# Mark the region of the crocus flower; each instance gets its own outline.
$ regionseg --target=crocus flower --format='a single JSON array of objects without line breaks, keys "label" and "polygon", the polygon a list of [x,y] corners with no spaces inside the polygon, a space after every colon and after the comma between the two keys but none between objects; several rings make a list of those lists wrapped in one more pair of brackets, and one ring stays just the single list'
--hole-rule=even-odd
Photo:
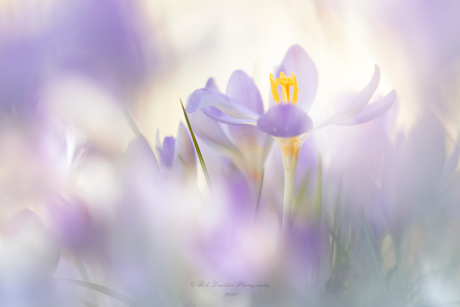
[{"label": "crocus flower", "polygon": [[[190,113],[189,118],[195,133],[209,145],[217,149],[226,156],[230,157],[245,175],[253,191],[257,191],[264,162],[271,147],[272,139],[257,127],[245,125],[253,123],[246,114],[250,114],[254,118],[263,114],[263,103],[259,92],[253,80],[242,71],[235,71],[230,78],[225,95],[220,92],[214,80],[210,78],[207,82],[205,88],[194,91],[190,96],[186,107],[186,112]],[[225,126],[220,123],[227,123],[232,125]]]},{"label": "crocus flower", "polygon": [[67,201],[60,196],[57,200],[48,206],[48,213],[52,228],[53,235],[57,238],[62,247],[72,252],[77,255],[81,256],[89,253],[101,255],[104,253],[105,243],[106,237],[103,223],[97,220],[94,215],[84,204],[75,200]]},{"label": "crocus flower", "polygon": [[168,136],[163,139],[163,143],[160,142],[159,131],[157,131],[156,147],[156,151],[159,158],[160,168],[160,172],[164,174],[169,173],[174,174],[183,179],[191,179],[196,178],[196,155],[194,147],[188,131],[182,123],[178,126],[178,131],[176,139],[174,137]]},{"label": "crocus flower", "polygon": [[[272,107],[265,113],[259,108],[239,104],[225,96],[209,88],[202,89],[193,93],[187,106],[187,112],[201,111],[218,122],[236,125],[256,125],[262,131],[274,137],[281,150],[285,176],[284,210],[283,219],[287,220],[291,212],[295,173],[301,147],[306,138],[314,132],[331,125],[353,125],[365,123],[382,115],[391,107],[395,100],[396,94],[392,91],[381,99],[369,105],[368,104],[378,86],[380,79],[380,70],[376,65],[372,79],[364,89],[341,107],[331,116],[315,126],[307,114],[313,102],[316,92],[317,82],[317,73],[314,63],[303,49],[297,45],[293,45],[288,51],[281,64],[276,71],[276,79],[270,74],[272,98],[276,105]],[[287,76],[284,72],[290,72],[292,76]]]}]

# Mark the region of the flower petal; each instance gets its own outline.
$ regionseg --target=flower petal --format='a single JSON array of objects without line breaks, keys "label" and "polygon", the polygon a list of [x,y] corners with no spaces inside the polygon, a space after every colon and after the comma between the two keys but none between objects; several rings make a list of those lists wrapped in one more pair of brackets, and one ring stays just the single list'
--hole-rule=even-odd
[{"label": "flower petal", "polygon": [[168,164],[168,166],[172,166],[172,163],[174,156],[175,141],[174,137],[165,137],[163,141],[163,151],[167,160]]},{"label": "flower petal", "polygon": [[205,90],[209,91],[214,92],[220,93],[220,91],[214,78],[209,78],[207,81],[205,86]]},{"label": "flower petal", "polygon": [[365,123],[375,119],[381,116],[389,110],[393,105],[396,99],[396,93],[394,89],[388,94],[379,100],[368,105],[357,115],[337,125],[355,125]]},{"label": "flower petal", "polygon": [[207,116],[203,112],[199,111],[198,112],[190,113],[188,116],[190,123],[195,134],[205,141],[208,145],[225,153],[232,153],[239,152],[238,150],[222,129],[218,122],[215,121]]},{"label": "flower petal", "polygon": [[159,165],[157,160],[150,146],[144,137],[139,137],[132,140],[129,144],[126,150],[125,155],[130,164],[130,168],[133,170],[134,174],[136,171],[141,172],[145,172],[153,175],[157,178],[159,171]]},{"label": "flower petal", "polygon": [[173,158],[173,164],[175,169],[179,169],[181,170],[186,166],[187,170],[193,174],[196,174],[196,154],[189,132],[182,122],[179,126],[178,132],[175,144],[175,154]]},{"label": "flower petal", "polygon": [[[299,89],[297,106],[301,108],[303,111],[308,112],[314,100],[316,93],[318,81],[318,74],[314,63],[302,47],[298,45],[293,45],[287,52],[281,64],[277,69],[275,73],[275,77],[279,77],[280,72],[284,72],[288,76],[290,76],[292,71],[296,77]],[[270,94],[270,105],[274,105],[273,99]]]},{"label": "flower petal", "polygon": [[200,89],[193,92],[190,96],[188,100],[186,108],[185,107],[186,112],[191,113],[206,107],[213,106],[217,108],[221,111],[232,117],[239,119],[257,119],[259,115],[243,105],[240,105],[235,103],[231,103],[226,96],[213,90]]},{"label": "flower petal", "polygon": [[249,171],[253,173],[260,172],[273,142],[273,138],[269,135],[260,130],[260,128],[256,126],[246,126],[228,125],[228,131],[230,136],[245,158],[247,163],[245,171]]},{"label": "flower petal", "polygon": [[171,167],[172,167],[172,158],[174,155],[174,143],[175,141],[173,137],[165,137],[163,141],[163,144],[161,143],[160,138],[159,130],[157,129],[155,148],[159,160],[159,164],[162,170],[163,169],[167,169]]},{"label": "flower petal", "polygon": [[221,111],[215,107],[211,106],[201,109],[203,112],[205,114],[216,121],[227,124],[236,125],[256,125],[257,120],[255,119],[243,119],[235,118]]},{"label": "flower petal", "polygon": [[380,71],[379,66],[375,65],[374,73],[372,78],[368,85],[359,93],[351,99],[341,107],[330,117],[324,121],[317,127],[315,129],[323,128],[329,125],[340,124],[353,117],[357,115],[365,108],[369,101],[372,97],[378,86],[380,79]]},{"label": "flower petal", "polygon": [[263,102],[261,96],[257,87],[254,82],[247,74],[240,70],[238,70],[233,72],[228,83],[226,92],[226,96],[229,98],[230,102],[235,103],[248,108],[258,114],[262,115],[264,111]]},{"label": "flower petal", "polygon": [[169,168],[170,164],[170,163],[167,156],[161,147],[157,146],[155,147],[159,162],[159,163],[161,171],[165,171],[164,170]]},{"label": "flower petal", "polygon": [[280,103],[261,116],[257,122],[258,127],[263,131],[273,136],[282,137],[292,137],[300,135],[306,132],[312,128],[312,122],[306,113],[291,104],[284,104]]}]

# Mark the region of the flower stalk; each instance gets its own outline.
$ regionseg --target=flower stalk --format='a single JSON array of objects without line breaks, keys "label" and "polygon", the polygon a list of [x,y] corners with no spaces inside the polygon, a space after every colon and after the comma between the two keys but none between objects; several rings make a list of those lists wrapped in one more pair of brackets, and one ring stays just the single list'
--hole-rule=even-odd
[{"label": "flower stalk", "polygon": [[283,138],[275,137],[275,140],[279,146],[281,151],[283,165],[284,171],[284,192],[283,213],[282,228],[286,229],[290,222],[293,208],[293,199],[295,179],[295,175],[300,153],[301,145],[302,145],[298,137],[293,137]]}]

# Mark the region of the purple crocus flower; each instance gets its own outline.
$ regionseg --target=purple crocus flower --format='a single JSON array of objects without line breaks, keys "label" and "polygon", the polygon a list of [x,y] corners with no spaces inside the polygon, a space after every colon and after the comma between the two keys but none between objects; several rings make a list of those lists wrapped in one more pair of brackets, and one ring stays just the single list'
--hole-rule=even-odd
[{"label": "purple crocus flower", "polygon": [[163,139],[163,143],[160,142],[159,131],[157,131],[156,150],[159,159],[160,167],[160,171],[164,176],[167,173],[172,173],[183,179],[188,179],[196,178],[196,155],[194,147],[188,131],[185,126],[181,123],[178,128],[178,131],[176,139],[174,137],[168,136]]},{"label": "purple crocus flower", "polygon": [[[256,125],[262,131],[274,137],[281,150],[285,176],[284,210],[283,219],[287,220],[291,212],[295,173],[301,147],[306,138],[314,132],[330,125],[354,125],[364,123],[374,119],[382,115],[393,105],[396,95],[395,91],[391,91],[387,96],[369,105],[368,104],[378,86],[380,79],[379,67],[375,65],[375,69],[372,79],[364,89],[341,107],[331,116],[315,126],[307,114],[313,102],[316,93],[317,81],[317,72],[313,62],[300,45],[294,45],[288,51],[281,64],[276,71],[276,79],[270,74],[272,98],[276,105],[271,107],[266,113],[255,105],[247,103],[243,105],[230,98],[227,89],[227,95],[222,95],[209,85],[204,89],[195,91],[190,97],[186,111],[193,112],[200,110],[215,121],[236,125]],[[243,91],[244,87],[239,87],[238,89],[249,96],[250,91]],[[291,73],[288,77],[284,72]]]},{"label": "purple crocus flower", "polygon": [[[306,52],[298,45],[294,45],[289,50],[275,73],[281,77],[275,79],[272,74],[270,78],[273,98],[269,101],[277,103],[265,113],[256,88],[251,88],[246,75],[237,70],[232,76],[227,91],[227,96],[219,93],[212,79],[208,80],[206,87],[196,91],[190,96],[186,110],[191,113],[201,109],[207,116],[219,122],[237,125],[256,125],[263,131],[273,136],[286,138],[300,136],[304,138],[313,132],[330,125],[351,125],[364,123],[383,115],[395,101],[395,92],[391,91],[388,95],[376,102],[367,105],[378,86],[380,79],[380,70],[376,65],[374,74],[370,82],[363,90],[337,110],[333,115],[314,127],[312,121],[307,115],[316,94],[317,80],[317,71],[312,61]],[[245,103],[234,98],[247,98]],[[286,76],[284,71],[291,72],[292,76]],[[233,92],[241,91],[238,96]],[[238,82],[240,86],[235,86]]]},{"label": "purple crocus flower", "polygon": [[105,230],[101,223],[98,223],[87,207],[78,201],[74,201],[68,202],[62,198],[48,206],[49,213],[48,213],[52,226],[53,233],[63,247],[68,249],[78,255],[89,254],[87,253],[103,255],[104,246],[104,240],[106,239],[104,234]]},{"label": "purple crocus flower", "polygon": [[[257,191],[264,162],[271,147],[272,139],[257,127],[251,126],[256,118],[263,114],[263,104],[261,96],[253,80],[241,70],[233,73],[227,85],[226,94],[220,92],[213,78],[207,81],[205,88],[197,90],[190,95],[185,112],[190,113],[189,118],[195,133],[209,145],[215,148],[225,155],[231,158],[245,175],[253,191]],[[220,123],[232,125],[225,126]]]}]

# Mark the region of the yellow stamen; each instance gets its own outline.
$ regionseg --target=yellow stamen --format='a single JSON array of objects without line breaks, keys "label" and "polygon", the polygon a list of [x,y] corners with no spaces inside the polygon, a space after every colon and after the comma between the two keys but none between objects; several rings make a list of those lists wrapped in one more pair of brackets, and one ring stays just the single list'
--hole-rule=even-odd
[{"label": "yellow stamen", "polygon": [[[272,95],[275,102],[278,104],[280,100],[277,90],[277,85],[282,85],[282,93],[283,103],[291,103],[295,106],[299,98],[297,98],[298,90],[297,81],[295,75],[291,71],[291,77],[287,77],[284,72],[280,72],[280,77],[275,80],[272,74],[270,74],[269,79],[270,79]],[[289,93],[289,87],[293,86],[292,101],[290,100]]]},{"label": "yellow stamen", "polygon": [[280,100],[277,90],[277,84],[274,79],[273,74],[270,74],[269,79],[270,79],[272,95],[274,100],[277,104],[281,101]]}]

